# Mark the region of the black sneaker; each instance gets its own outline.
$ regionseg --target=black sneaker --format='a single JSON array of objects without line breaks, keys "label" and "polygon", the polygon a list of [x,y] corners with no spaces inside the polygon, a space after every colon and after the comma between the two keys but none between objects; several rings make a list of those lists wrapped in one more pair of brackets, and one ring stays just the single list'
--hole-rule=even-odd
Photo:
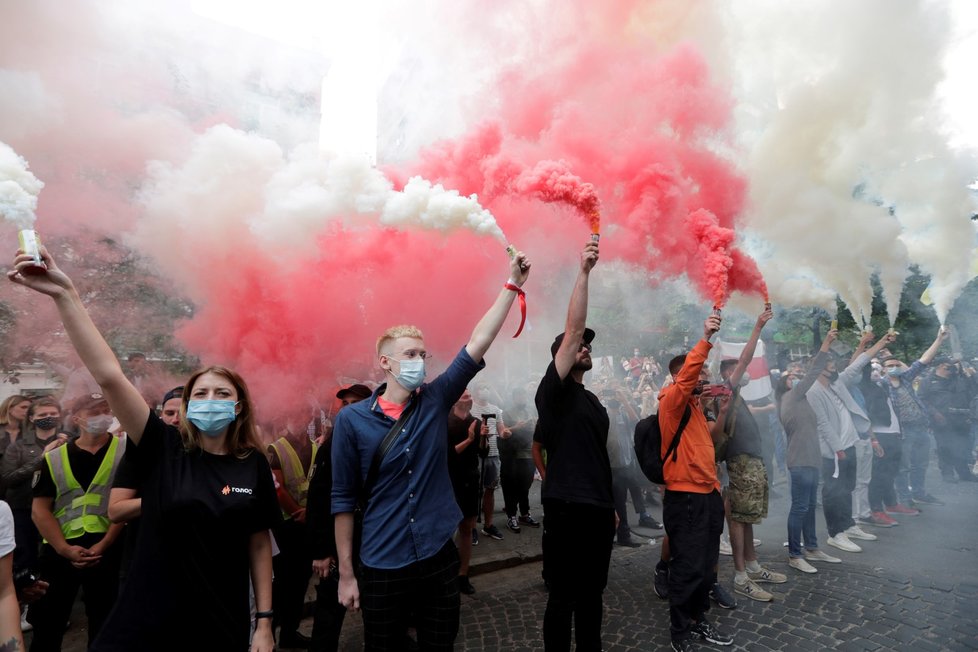
[{"label": "black sneaker", "polygon": [[915,496],[911,499],[914,501],[912,502],[927,505],[941,506],[945,504],[940,500],[929,494],[926,494],[922,496]]},{"label": "black sneaker", "polygon": [[641,527],[658,530],[663,528],[662,524],[658,522],[655,518],[651,516],[646,514],[641,516],[639,520],[639,526]]},{"label": "black sneaker", "polygon": [[680,640],[673,640],[671,643],[671,649],[675,652],[692,652],[696,649],[694,644],[692,638],[687,638]]},{"label": "black sneaker", "polygon": [[630,538],[620,539],[617,541],[617,545],[621,547],[636,548],[641,547],[642,544]]},{"label": "black sneaker", "polygon": [[669,583],[668,585],[669,574],[668,567],[660,568],[658,564],[654,569],[653,587],[654,593],[661,599],[666,600],[669,596]]},{"label": "black sneaker", "polygon": [[521,531],[520,525],[518,520],[515,515],[508,518],[507,522],[507,526],[512,532],[516,533],[520,533]]},{"label": "black sneaker", "polygon": [[458,578],[458,583],[460,592],[467,595],[475,594],[476,590],[471,583],[468,577],[464,575],[460,575]]},{"label": "black sneaker", "polygon": [[714,583],[708,595],[722,608],[727,609],[733,609],[738,606],[736,601],[730,593],[719,583]]},{"label": "black sneaker", "polygon": [[721,633],[712,626],[707,620],[703,619],[698,623],[694,624],[691,628],[691,632],[696,636],[711,643],[722,646],[727,646],[733,644],[733,637]]},{"label": "black sneaker", "polygon": [[475,546],[479,545],[479,535],[478,530],[474,529],[473,528],[471,537],[472,539],[472,545]]},{"label": "black sneaker", "polygon": [[493,525],[484,526],[482,529],[482,534],[496,540],[502,540],[503,536],[497,527],[493,523]]},{"label": "black sneaker", "polygon": [[519,521],[523,524],[535,528],[540,526],[540,522],[535,519],[528,513],[528,514],[519,517]]}]

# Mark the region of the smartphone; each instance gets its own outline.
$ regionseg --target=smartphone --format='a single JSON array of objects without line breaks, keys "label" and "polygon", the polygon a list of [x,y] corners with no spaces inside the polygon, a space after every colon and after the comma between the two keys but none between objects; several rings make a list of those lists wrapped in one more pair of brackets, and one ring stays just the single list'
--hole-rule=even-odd
[{"label": "smartphone", "polygon": [[496,423],[497,415],[493,413],[482,413],[481,416],[483,423],[487,426],[490,435],[494,435],[498,434],[496,428]]}]

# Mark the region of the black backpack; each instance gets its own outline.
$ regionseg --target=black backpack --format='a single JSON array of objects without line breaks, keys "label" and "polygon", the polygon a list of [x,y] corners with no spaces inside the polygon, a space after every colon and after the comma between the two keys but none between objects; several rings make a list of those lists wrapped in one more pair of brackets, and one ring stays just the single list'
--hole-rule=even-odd
[{"label": "black backpack", "polygon": [[638,422],[635,429],[634,440],[634,446],[637,460],[644,475],[654,484],[665,485],[663,470],[665,462],[671,456],[675,463],[677,456],[677,449],[683,432],[691,416],[691,407],[687,405],[678,427],[677,431],[668,448],[664,457],[660,457],[662,436],[657,413]]}]

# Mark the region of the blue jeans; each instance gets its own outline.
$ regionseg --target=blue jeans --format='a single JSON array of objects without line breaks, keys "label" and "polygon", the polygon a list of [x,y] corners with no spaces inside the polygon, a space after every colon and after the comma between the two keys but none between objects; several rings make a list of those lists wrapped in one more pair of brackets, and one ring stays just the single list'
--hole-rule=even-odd
[{"label": "blue jeans", "polygon": [[820,470],[815,467],[790,467],[789,471],[791,483],[791,505],[787,521],[789,557],[799,558],[803,556],[802,539],[804,540],[804,547],[810,550],[817,550],[816,525],[817,494]]},{"label": "blue jeans", "polygon": [[925,476],[930,454],[930,431],[926,428],[908,427],[904,429],[900,465],[895,478],[895,486],[898,498],[901,504],[910,505],[912,497],[924,497],[927,493],[925,487]]}]

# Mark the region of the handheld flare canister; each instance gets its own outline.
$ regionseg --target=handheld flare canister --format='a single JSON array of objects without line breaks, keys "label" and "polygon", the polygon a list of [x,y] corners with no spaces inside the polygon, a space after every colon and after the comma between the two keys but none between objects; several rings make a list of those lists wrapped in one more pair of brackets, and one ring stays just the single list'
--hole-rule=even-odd
[{"label": "handheld flare canister", "polygon": [[830,322],[830,330],[837,330],[838,328],[838,320],[833,318]]},{"label": "handheld flare canister", "polygon": [[41,242],[35,230],[28,229],[18,231],[19,248],[26,254],[32,257],[33,261],[31,265],[23,269],[23,273],[36,275],[45,273],[47,269],[41,256],[40,250]]}]

